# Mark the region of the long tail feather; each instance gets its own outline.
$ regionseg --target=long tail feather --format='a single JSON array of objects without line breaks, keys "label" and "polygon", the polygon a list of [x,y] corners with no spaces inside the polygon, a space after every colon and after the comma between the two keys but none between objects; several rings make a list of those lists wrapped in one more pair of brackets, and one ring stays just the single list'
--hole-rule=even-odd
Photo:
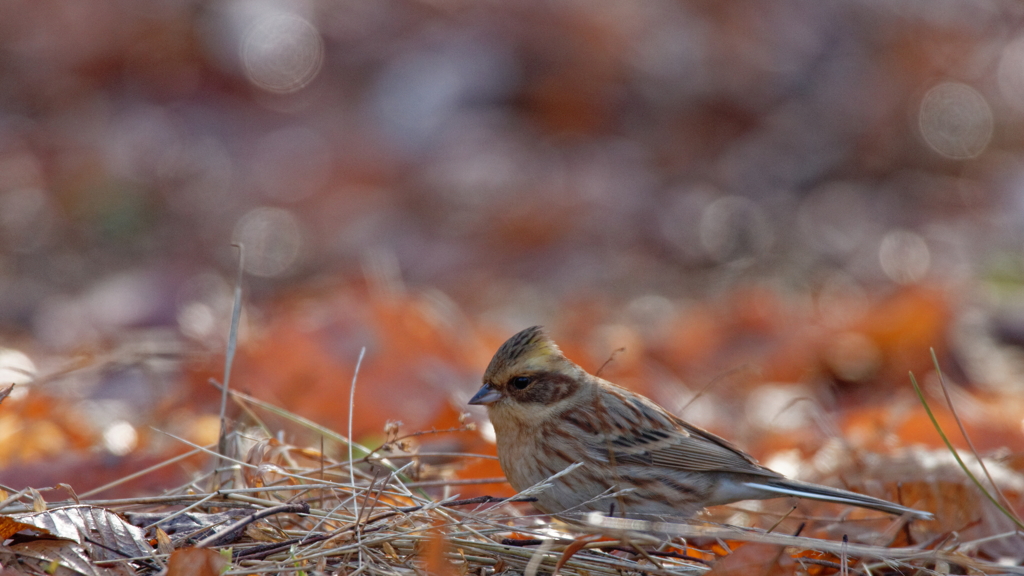
[{"label": "long tail feather", "polygon": [[788,479],[782,480],[748,481],[744,483],[748,486],[781,496],[786,495],[831,502],[847,504],[876,510],[897,515],[907,514],[916,519],[928,520],[935,519],[931,513],[913,509],[877,498],[840,489],[827,487]]}]

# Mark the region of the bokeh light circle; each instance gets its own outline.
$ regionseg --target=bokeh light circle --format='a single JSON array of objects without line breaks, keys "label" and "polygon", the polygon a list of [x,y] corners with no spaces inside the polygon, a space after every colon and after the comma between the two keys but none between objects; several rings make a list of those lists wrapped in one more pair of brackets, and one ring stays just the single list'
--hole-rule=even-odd
[{"label": "bokeh light circle", "polygon": [[133,451],[138,446],[138,434],[136,429],[128,422],[121,420],[112,423],[103,430],[103,445],[109,452],[117,456],[124,456]]},{"label": "bokeh light circle", "polygon": [[247,273],[262,277],[274,277],[282,275],[293,267],[299,258],[303,245],[301,227],[297,218],[290,212],[285,209],[261,207],[250,211],[240,218],[234,230],[234,241],[243,245],[245,250],[244,268]]},{"label": "bokeh light circle", "polygon": [[893,281],[903,284],[909,284],[922,280],[930,268],[930,251],[924,239],[918,234],[904,230],[895,230],[886,234],[882,240],[879,250],[879,259],[883,272]]},{"label": "bokeh light circle", "polygon": [[919,126],[922,136],[927,144],[940,155],[954,159],[966,159],[976,157],[982,153],[992,138],[994,121],[992,111],[986,99],[975,89],[962,83],[944,82],[930,89],[923,98],[919,111]]},{"label": "bokeh light circle", "polygon": [[317,29],[305,19],[291,14],[278,14],[263,18],[250,29],[243,42],[241,57],[246,76],[253,84],[269,92],[284,94],[298,91],[314,79],[322,67],[324,55],[324,43]]}]

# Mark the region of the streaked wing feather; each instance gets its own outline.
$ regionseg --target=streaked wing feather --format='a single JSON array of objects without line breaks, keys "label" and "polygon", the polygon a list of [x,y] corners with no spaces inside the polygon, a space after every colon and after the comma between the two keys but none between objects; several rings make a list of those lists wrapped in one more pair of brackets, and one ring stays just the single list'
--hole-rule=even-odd
[{"label": "streaked wing feather", "polygon": [[680,434],[674,444],[650,451],[651,462],[655,465],[667,467],[685,472],[731,472],[771,477],[779,477],[777,473],[758,465],[743,453],[735,451],[692,434],[687,436]]},{"label": "streaked wing feather", "polygon": [[643,464],[661,466],[682,472],[729,472],[774,478],[781,477],[778,473],[758,465],[755,460],[717,436],[688,424],[673,417],[670,422],[649,421],[646,428],[638,433],[620,434],[602,441],[595,439],[591,445],[592,453],[601,454],[603,459],[609,459],[608,454],[619,464]]}]

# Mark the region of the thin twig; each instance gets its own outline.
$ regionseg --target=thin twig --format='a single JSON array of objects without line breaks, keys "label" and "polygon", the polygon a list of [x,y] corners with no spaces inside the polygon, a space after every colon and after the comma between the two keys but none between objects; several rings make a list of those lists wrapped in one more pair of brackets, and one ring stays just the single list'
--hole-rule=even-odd
[{"label": "thin twig", "polygon": [[[357,379],[366,349],[364,345],[361,349],[354,371],[350,388],[348,423],[347,435],[350,440],[353,436],[353,423],[354,403]],[[356,535],[357,541],[360,545],[359,552],[359,563],[363,564],[363,554],[361,544],[361,537],[359,529],[358,519],[360,515],[357,498],[353,492],[353,500],[354,514],[357,519],[356,524]],[[348,452],[350,479],[352,486],[355,486],[353,447],[351,441],[348,444]]]},{"label": "thin twig", "polygon": [[847,554],[848,540],[848,535],[844,533],[842,540],[842,545],[840,557],[840,572],[841,576],[848,576],[848,561]]},{"label": "thin twig", "polygon": [[493,477],[491,478],[468,479],[460,480],[438,480],[414,482],[409,482],[404,484],[407,488],[420,487],[447,486],[482,485],[495,484],[503,484],[507,482],[506,477]]},{"label": "thin twig", "polygon": [[162,518],[157,521],[143,527],[143,530],[148,530],[161,524],[185,514],[195,508],[198,508],[218,495],[216,492],[209,494],[204,498],[182,509],[172,513]]},{"label": "thin twig", "polygon": [[796,505],[793,505],[792,508],[779,518],[767,531],[767,533],[771,533],[798,508]]},{"label": "thin twig", "polygon": [[234,357],[237,347],[238,326],[241,312],[242,288],[244,269],[244,246],[240,243],[232,245],[238,248],[239,253],[238,268],[235,286],[231,322],[225,356],[225,361],[220,412],[220,430],[218,442],[218,453],[222,456],[227,456],[227,432],[226,409],[230,384],[230,375]]},{"label": "thin twig", "polygon": [[309,513],[310,509],[308,503],[302,503],[286,504],[265,509],[245,517],[227,526],[223,531],[214,534],[206,538],[195,544],[195,547],[200,548],[216,546],[226,544],[234,541],[241,533],[246,526],[261,519],[272,515],[284,513]]},{"label": "thin twig", "polygon": [[714,386],[718,384],[722,380],[734,374],[739,373],[749,368],[745,365],[728,370],[713,378],[696,394],[684,404],[682,408],[678,411],[680,414],[686,411],[690,405],[701,397]]},{"label": "thin twig", "polygon": [[[469,425],[462,425],[462,426],[439,430],[427,430],[415,432],[386,441],[376,448],[371,451],[362,458],[363,461],[368,461],[373,455],[386,447],[411,438],[427,435],[450,433],[454,433],[474,430],[474,427]],[[391,456],[395,458],[410,457],[421,456],[418,454],[410,454],[407,456],[403,455]]]},{"label": "thin twig", "polygon": [[[133,473],[104,485],[85,492],[78,497],[85,498],[105,491],[165,467],[200,453],[202,450],[194,449],[137,472]],[[213,445],[207,445],[207,449],[212,448]]]},{"label": "thin twig", "polygon": [[626,348],[624,347],[620,347],[612,352],[609,356],[607,360],[602,364],[594,374],[596,376],[600,376],[601,372],[610,364],[614,361],[615,357],[620,353],[625,352]]}]

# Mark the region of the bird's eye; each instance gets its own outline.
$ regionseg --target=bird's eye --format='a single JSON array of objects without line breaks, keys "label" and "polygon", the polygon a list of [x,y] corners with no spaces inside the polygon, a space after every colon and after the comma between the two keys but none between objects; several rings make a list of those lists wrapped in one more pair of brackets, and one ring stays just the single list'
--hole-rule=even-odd
[{"label": "bird's eye", "polygon": [[532,380],[529,377],[521,376],[512,379],[511,383],[517,390],[522,390],[529,386]]}]

